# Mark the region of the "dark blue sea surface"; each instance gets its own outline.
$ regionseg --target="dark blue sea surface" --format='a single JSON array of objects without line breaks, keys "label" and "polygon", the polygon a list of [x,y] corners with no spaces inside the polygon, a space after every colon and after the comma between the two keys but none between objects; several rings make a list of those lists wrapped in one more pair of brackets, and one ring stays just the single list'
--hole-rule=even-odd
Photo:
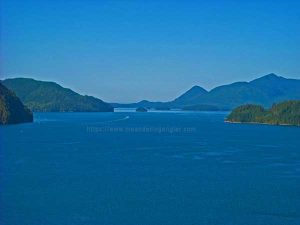
[{"label": "dark blue sea surface", "polygon": [[35,122],[31,124],[0,126],[0,225],[170,225],[197,225],[202,224],[281,225],[300,224],[300,127],[224,123],[227,112],[210,113],[206,112],[153,112],[141,113],[121,111],[113,113],[34,113]]}]

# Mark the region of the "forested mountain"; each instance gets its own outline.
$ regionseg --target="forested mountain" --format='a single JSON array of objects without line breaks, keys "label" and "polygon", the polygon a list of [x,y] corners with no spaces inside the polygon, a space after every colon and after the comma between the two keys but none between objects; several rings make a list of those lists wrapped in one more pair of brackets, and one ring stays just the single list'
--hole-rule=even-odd
[{"label": "forested mountain", "polygon": [[0,124],[14,124],[19,123],[32,122],[33,120],[33,116],[29,109],[23,105],[19,98],[11,91],[6,88],[5,86],[0,83]]},{"label": "forested mountain", "polygon": [[38,81],[33,79],[25,78],[16,78],[12,79],[7,79],[2,82],[6,87],[14,91],[19,97],[25,105],[33,111],[61,112],[112,112],[113,108],[110,104],[106,103],[101,100],[91,96],[84,96],[77,93],[71,90],[72,89],[65,88],[53,82]]}]

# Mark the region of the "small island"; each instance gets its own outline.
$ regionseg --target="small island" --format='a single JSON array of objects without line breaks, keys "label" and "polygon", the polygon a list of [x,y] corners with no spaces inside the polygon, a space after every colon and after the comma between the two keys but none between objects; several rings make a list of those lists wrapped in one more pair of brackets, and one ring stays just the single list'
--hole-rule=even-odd
[{"label": "small island", "polygon": [[240,106],[234,109],[226,119],[225,122],[240,123],[258,123],[262,124],[281,125],[289,125],[300,126],[300,100],[295,100],[291,101],[287,101],[273,105],[270,109],[265,109],[263,106],[250,104]]},{"label": "small island", "polygon": [[138,107],[137,109],[136,107],[136,112],[147,112],[148,110],[146,108],[142,107]]},{"label": "small island", "polygon": [[20,100],[15,94],[0,83],[0,125],[3,124],[13,124],[31,122],[33,121],[33,116],[31,111],[25,106],[23,104]]}]

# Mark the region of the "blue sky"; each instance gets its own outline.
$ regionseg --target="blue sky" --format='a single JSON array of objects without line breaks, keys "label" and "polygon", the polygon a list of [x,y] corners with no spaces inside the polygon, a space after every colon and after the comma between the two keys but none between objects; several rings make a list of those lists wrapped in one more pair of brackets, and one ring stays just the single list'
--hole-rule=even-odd
[{"label": "blue sky", "polygon": [[300,1],[149,1],[132,1],[61,0],[41,0],[37,1],[19,0],[1,0],[1,77],[31,77],[36,79],[56,81],[62,85],[73,89],[83,94],[93,95],[110,102],[132,102],[144,99],[153,100],[171,100],[194,85],[199,85],[209,90],[216,86],[237,81],[247,81],[272,72],[291,78],[300,78]]}]

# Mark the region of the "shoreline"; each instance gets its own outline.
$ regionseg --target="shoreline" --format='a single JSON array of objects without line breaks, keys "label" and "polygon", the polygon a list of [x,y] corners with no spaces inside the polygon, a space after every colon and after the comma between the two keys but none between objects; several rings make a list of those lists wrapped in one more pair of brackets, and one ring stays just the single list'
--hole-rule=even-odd
[{"label": "shoreline", "polygon": [[224,120],[225,123],[240,124],[252,124],[261,125],[265,125],[280,126],[287,126],[300,127],[300,125],[286,124],[275,124],[269,123],[253,122],[242,122],[234,121]]}]

